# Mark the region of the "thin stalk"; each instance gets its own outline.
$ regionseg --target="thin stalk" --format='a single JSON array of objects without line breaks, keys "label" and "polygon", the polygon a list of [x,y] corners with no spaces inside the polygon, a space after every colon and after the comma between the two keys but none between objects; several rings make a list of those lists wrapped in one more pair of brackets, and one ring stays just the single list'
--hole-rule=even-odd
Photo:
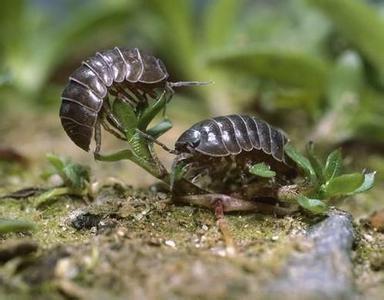
[{"label": "thin stalk", "polygon": [[49,201],[59,196],[71,194],[78,194],[80,193],[75,193],[71,188],[67,187],[60,187],[58,188],[54,188],[45,192],[37,197],[35,200],[35,207],[40,207],[40,206],[45,204]]}]

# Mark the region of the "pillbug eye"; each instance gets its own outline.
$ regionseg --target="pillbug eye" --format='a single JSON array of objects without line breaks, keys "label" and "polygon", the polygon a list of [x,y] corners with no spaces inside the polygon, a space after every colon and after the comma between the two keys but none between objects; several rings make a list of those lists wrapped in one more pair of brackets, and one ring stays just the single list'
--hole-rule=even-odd
[{"label": "pillbug eye", "polygon": [[195,148],[199,146],[201,139],[201,137],[200,132],[196,131],[194,131],[192,136],[191,136],[189,141],[188,142],[189,146],[193,148]]}]

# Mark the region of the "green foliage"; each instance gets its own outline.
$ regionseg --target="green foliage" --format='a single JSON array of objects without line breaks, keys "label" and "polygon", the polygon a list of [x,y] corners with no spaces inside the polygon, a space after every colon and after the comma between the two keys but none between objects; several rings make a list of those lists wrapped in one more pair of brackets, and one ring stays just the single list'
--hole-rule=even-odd
[{"label": "green foliage", "polygon": [[273,171],[269,168],[271,167],[263,162],[261,163],[260,163],[250,166],[249,171],[252,174],[260,177],[271,178],[275,176],[276,176],[276,172]]},{"label": "green foliage", "polygon": [[288,143],[285,147],[285,153],[301,168],[312,183],[316,183],[316,174],[309,160],[304,156],[297,151],[292,145]]},{"label": "green foliage", "polygon": [[53,170],[45,173],[43,177],[48,178],[53,175],[59,175],[63,182],[63,186],[59,187],[54,187],[45,192],[37,197],[34,202],[36,207],[40,207],[48,204],[56,200],[59,196],[70,195],[76,195],[82,197],[87,195],[90,181],[90,169],[86,166],[74,163],[67,159],[62,158],[53,154],[47,154],[47,159],[52,166]]},{"label": "green foliage", "polygon": [[348,195],[352,193],[356,190],[363,184],[364,178],[364,174],[358,173],[354,173],[348,174],[338,176],[331,179],[322,185],[321,190],[324,194],[324,197],[327,198],[333,197],[341,195]]},{"label": "green foliage", "polygon": [[324,89],[327,76],[327,67],[326,63],[312,56],[302,53],[274,50],[276,49],[251,48],[247,48],[223,52],[223,51],[216,55],[211,55],[207,61],[211,66],[219,66],[231,72],[243,74],[249,77],[256,77],[272,81],[282,86],[287,86],[298,87],[320,92]]},{"label": "green foliage", "polygon": [[129,148],[118,152],[107,155],[103,155],[99,153],[94,153],[94,159],[101,161],[116,161],[124,159],[130,160],[138,165],[159,179],[169,183],[169,175],[165,168],[157,157],[152,148],[153,143],[153,139],[162,135],[172,127],[172,123],[166,118],[152,128],[147,129],[151,122],[157,117],[160,112],[163,112],[163,118],[166,110],[167,100],[164,90],[158,97],[149,101],[142,99],[140,104],[134,107],[118,98],[112,99],[112,112],[118,124],[119,131],[125,135],[124,139],[127,141]]},{"label": "green foliage", "polygon": [[147,130],[147,133],[153,137],[153,138],[157,138],[165,133],[172,128],[172,124],[171,120],[167,119],[165,119],[163,120],[151,128]]},{"label": "green foliage", "polygon": [[244,2],[243,0],[213,0],[209,5],[205,12],[204,19],[204,26],[205,40],[207,43],[207,47],[213,49],[223,47],[236,26],[237,17],[241,7],[243,6]]},{"label": "green foliage", "polygon": [[[43,6],[37,1],[14,0],[2,3],[0,13],[0,37],[3,43],[0,47],[0,92],[11,89],[22,100],[35,100],[36,104],[44,103],[44,99],[58,102],[57,76],[61,85],[70,72],[64,67],[79,65],[82,58],[92,54],[98,50],[117,45],[132,47],[136,46],[155,54],[165,62],[172,79],[197,80],[214,80],[216,84],[203,89],[198,89],[184,96],[195,102],[207,100],[208,106],[201,105],[201,112],[207,114],[204,108],[209,107],[214,114],[230,113],[257,105],[262,112],[305,111],[317,134],[315,141],[337,142],[354,137],[382,141],[384,137],[384,127],[380,121],[384,110],[383,99],[384,71],[384,48],[383,19],[378,12],[383,6],[382,2],[368,3],[362,0],[319,0],[259,1],[212,0],[208,1],[186,0],[156,0],[140,1],[136,0],[94,1],[73,1]],[[328,131],[321,130],[323,124],[330,125]],[[57,8],[59,4],[63,12],[57,17]],[[8,99],[10,94],[3,93],[1,98]],[[255,99],[259,99],[257,104],[249,102]],[[218,105],[218,94],[222,99]]]},{"label": "green foliage", "polygon": [[183,177],[185,174],[186,169],[184,168],[185,166],[183,163],[173,164],[172,169],[170,175],[170,186],[172,190],[176,182],[180,181]]},{"label": "green foliage", "polygon": [[342,150],[338,149],[330,153],[327,158],[324,171],[325,180],[329,181],[340,174],[342,166],[342,156],[341,151]]},{"label": "green foliage", "polygon": [[307,151],[308,159],[311,165],[316,177],[318,181],[323,182],[325,182],[324,168],[318,157],[316,155],[314,149],[314,144],[315,143],[311,142],[307,145]]},{"label": "green foliage", "polygon": [[382,54],[384,50],[384,22],[374,8],[360,0],[307,0],[307,1],[320,9],[334,24],[341,33],[350,41],[354,44],[361,53],[372,65],[377,70],[380,75],[380,80],[383,85],[384,83],[384,58]]},{"label": "green foliage", "polygon": [[122,127],[127,131],[132,130],[136,128],[138,124],[138,119],[132,107],[129,105],[118,99],[116,99],[113,104],[112,109],[112,111],[114,115],[119,121]]},{"label": "green foliage", "polygon": [[9,219],[0,218],[0,234],[4,234],[14,232],[27,232],[32,230],[36,227],[35,226],[34,224],[28,221],[21,220]]},{"label": "green foliage", "polygon": [[51,174],[57,173],[62,179],[64,183],[67,187],[72,189],[81,191],[87,188],[90,180],[90,172],[89,167],[71,162],[71,161],[60,157],[53,154],[47,154],[47,158],[50,163],[54,169],[54,170]]},{"label": "green foliage", "polygon": [[372,188],[374,184],[375,172],[367,173],[359,173],[341,174],[342,164],[342,158],[340,149],[334,151],[329,154],[325,163],[322,163],[315,153],[313,143],[310,143],[307,147],[308,158],[299,153],[292,145],[287,144],[285,148],[285,152],[297,165],[304,173],[308,182],[301,188],[301,192],[294,194],[294,198],[299,205],[306,210],[314,214],[323,214],[328,210],[326,202],[334,198],[341,198],[353,195],[367,191]]},{"label": "green foliage", "polygon": [[11,78],[11,85],[17,90],[28,95],[29,99],[37,97],[47,82],[57,66],[64,62],[71,54],[75,53],[75,48],[88,43],[88,48],[94,50],[89,43],[91,38],[107,29],[114,30],[125,20],[129,20],[134,6],[125,1],[112,1],[105,3],[95,1],[72,10],[70,16],[59,22],[43,10],[39,10],[27,1],[16,0],[1,4],[0,17],[0,33],[2,44],[0,51],[3,65],[9,73]]},{"label": "green foliage", "polygon": [[327,212],[328,208],[328,206],[323,201],[316,199],[311,199],[303,195],[298,195],[297,199],[297,203],[303,208],[313,214],[324,214]]}]

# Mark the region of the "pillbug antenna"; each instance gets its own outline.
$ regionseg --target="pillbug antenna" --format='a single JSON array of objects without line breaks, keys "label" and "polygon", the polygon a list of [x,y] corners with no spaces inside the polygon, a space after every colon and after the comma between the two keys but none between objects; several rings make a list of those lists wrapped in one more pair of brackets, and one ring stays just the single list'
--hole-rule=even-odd
[{"label": "pillbug antenna", "polygon": [[205,82],[195,81],[181,81],[177,82],[167,82],[168,86],[171,88],[185,87],[198,86],[202,86],[209,85],[215,83],[212,81]]}]

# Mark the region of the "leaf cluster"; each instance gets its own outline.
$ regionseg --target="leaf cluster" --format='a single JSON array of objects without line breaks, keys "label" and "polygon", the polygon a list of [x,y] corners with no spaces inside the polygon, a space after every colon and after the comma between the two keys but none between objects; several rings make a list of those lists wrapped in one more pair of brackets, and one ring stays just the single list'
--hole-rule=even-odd
[{"label": "leaf cluster", "polygon": [[343,164],[342,154],[339,148],[329,154],[325,162],[321,161],[316,154],[314,150],[314,144],[310,143],[307,147],[307,157],[298,152],[291,144],[287,144],[285,148],[285,152],[297,165],[305,175],[306,185],[310,187],[310,192],[305,194],[299,194],[296,200],[298,204],[306,210],[316,214],[320,214],[325,213],[328,209],[327,203],[333,199],[338,199],[367,191],[374,186],[375,172],[350,173],[342,174]]},{"label": "leaf cluster", "polygon": [[47,204],[56,199],[60,196],[69,195],[74,195],[82,197],[88,194],[90,181],[90,167],[75,163],[68,159],[57,156],[53,154],[47,154],[47,159],[51,166],[52,170],[44,173],[42,177],[46,179],[54,175],[58,175],[62,181],[62,186],[57,187],[53,187],[49,189],[45,192],[37,197],[34,202],[36,207],[39,207]]}]

